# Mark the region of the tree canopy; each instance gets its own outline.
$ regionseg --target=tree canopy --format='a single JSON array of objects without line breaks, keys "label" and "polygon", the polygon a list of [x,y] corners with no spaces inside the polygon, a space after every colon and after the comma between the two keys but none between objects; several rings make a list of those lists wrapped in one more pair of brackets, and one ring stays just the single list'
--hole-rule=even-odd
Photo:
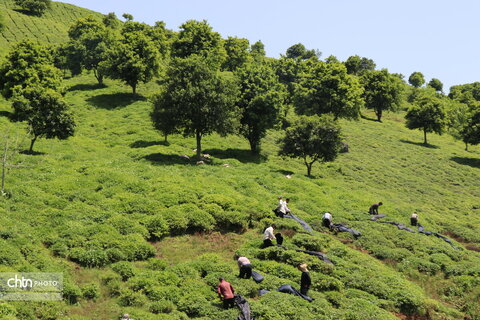
[{"label": "tree canopy", "polygon": [[58,138],[59,139],[66,139],[74,134],[75,123],[72,116],[68,110],[68,106],[62,99],[60,94],[50,89],[46,89],[39,86],[31,86],[27,88],[16,92],[12,104],[14,111],[12,118],[17,121],[27,121],[29,133],[33,136],[31,142],[29,151],[33,153],[33,148],[35,141],[39,138],[44,137],[48,139]]},{"label": "tree canopy", "polygon": [[224,45],[226,51],[227,57],[223,63],[222,68],[229,71],[234,71],[243,66],[249,61],[250,55],[248,50],[250,46],[249,41],[246,39],[233,37],[229,37],[225,40]]},{"label": "tree canopy", "polygon": [[363,95],[363,89],[357,77],[348,74],[345,66],[341,63],[327,63],[320,61],[316,61],[308,60],[303,71],[299,77],[295,88],[294,105],[299,113],[308,115],[332,113],[335,119],[339,118],[356,119],[359,117],[360,109],[363,104],[362,93]]},{"label": "tree canopy", "polygon": [[438,134],[442,134],[446,125],[446,115],[445,104],[443,100],[431,94],[424,92],[418,96],[414,102],[414,105],[410,108],[405,116],[407,129],[421,129],[424,133],[424,144],[428,144],[427,139],[427,133],[433,132]]},{"label": "tree canopy", "polygon": [[292,123],[291,127],[286,129],[285,136],[278,141],[280,148],[279,155],[302,159],[307,168],[307,175],[311,176],[312,165],[316,162],[330,162],[335,160],[339,152],[341,144],[341,131],[338,124],[331,115],[322,115],[321,117],[317,116],[301,116]]},{"label": "tree canopy", "polygon": [[201,21],[189,20],[181,25],[178,33],[172,44],[172,56],[174,57],[185,58],[195,54],[209,59],[210,63],[219,68],[226,58],[226,53],[222,41],[221,36],[218,32],[214,32],[206,20]]},{"label": "tree canopy", "polygon": [[401,100],[401,94],[403,90],[403,84],[399,78],[389,73],[385,68],[379,71],[374,70],[364,74],[362,81],[364,85],[364,91],[363,96],[365,100],[365,104],[366,108],[374,110],[377,116],[378,121],[381,121],[383,111],[393,111],[400,106]]},{"label": "tree canopy", "polygon": [[298,44],[293,45],[286,50],[286,54],[285,55],[287,58],[305,60],[312,58],[318,58],[321,56],[321,52],[317,50],[314,49],[308,50],[306,48],[302,43],[298,43]]},{"label": "tree canopy", "polygon": [[423,74],[420,72],[413,72],[410,76],[408,80],[409,84],[411,84],[413,87],[418,88],[422,86],[425,82],[425,80]]},{"label": "tree canopy", "polygon": [[154,122],[162,116],[175,114],[175,118],[171,119],[174,124],[173,128],[186,136],[195,136],[197,145],[197,158],[200,159],[202,150],[201,139],[206,135],[216,132],[223,135],[234,132],[238,128],[239,114],[236,104],[239,89],[233,79],[228,78],[212,69],[210,64],[201,56],[193,55],[187,58],[174,58],[167,70],[167,76],[162,90],[154,99],[154,108],[152,114],[152,118]]},{"label": "tree canopy", "polygon": [[433,88],[438,92],[443,93],[443,83],[438,79],[434,78],[433,77],[427,85]]},{"label": "tree canopy", "polygon": [[23,40],[15,45],[7,55],[5,60],[0,67],[0,90],[2,95],[7,99],[12,97],[15,90],[23,89],[29,86],[36,85],[56,90],[60,90],[61,82],[60,71],[53,64],[53,58],[50,50],[43,46],[35,43],[30,40]]},{"label": "tree canopy", "polygon": [[347,69],[347,74],[361,75],[369,71],[375,70],[376,65],[372,59],[370,59],[356,55],[354,56],[350,56],[344,63]]},{"label": "tree canopy", "polygon": [[51,0],[15,0],[15,4],[19,6],[24,10],[34,15],[36,15],[41,16],[47,9],[51,7]]},{"label": "tree canopy", "polygon": [[257,153],[259,149],[260,140],[265,136],[267,129],[273,128],[279,119],[285,92],[283,87],[278,81],[278,79],[272,68],[265,64],[251,64],[244,68],[238,70],[237,75],[239,80],[240,90],[240,96],[238,104],[241,114],[240,125],[240,132],[249,142],[252,153]]}]

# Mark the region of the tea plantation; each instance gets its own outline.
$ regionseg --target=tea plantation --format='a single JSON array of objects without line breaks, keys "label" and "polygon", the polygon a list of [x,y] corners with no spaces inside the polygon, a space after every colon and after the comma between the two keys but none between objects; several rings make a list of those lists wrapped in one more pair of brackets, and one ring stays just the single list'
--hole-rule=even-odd
[{"label": "tea plantation", "polygon": [[[257,320],[309,319],[356,320],[379,319],[480,319],[480,147],[474,146],[465,151],[464,145],[448,135],[429,135],[429,145],[422,144],[422,133],[405,128],[404,111],[385,114],[383,122],[372,121],[374,112],[362,110],[363,117],[357,121],[340,120],[344,140],[349,144],[349,152],[341,154],[335,162],[315,165],[312,177],[307,177],[303,161],[279,157],[277,139],[283,135],[282,130],[270,130],[262,141],[260,155],[251,155],[247,139],[232,135],[224,137],[214,134],[203,138],[204,154],[210,154],[210,161],[199,166],[194,159],[196,140],[175,134],[168,136],[168,143],[153,127],[150,115],[152,108],[151,98],[160,89],[156,81],[140,85],[135,95],[121,82],[108,79],[99,87],[93,73],[64,79],[66,101],[71,107],[77,125],[75,135],[67,140],[37,140],[34,154],[25,153],[30,142],[23,123],[10,121],[13,110],[10,102],[0,98],[0,134],[2,147],[7,140],[11,150],[5,182],[6,196],[0,196],[0,272],[60,272],[64,274],[63,302],[0,302],[0,319],[73,319],[118,319],[126,312],[135,320],[164,319],[237,319],[238,309],[224,310],[216,292],[218,278],[222,276],[250,303],[252,315]],[[45,28],[59,28],[55,31],[38,29],[38,38],[45,36],[49,42],[65,41],[69,22],[89,12],[61,3],[52,3],[53,9],[43,17],[31,17],[7,9],[7,29],[0,34],[1,55],[7,51],[7,42],[19,40],[26,34],[32,34],[36,19],[49,19],[50,15],[59,23],[40,23]],[[383,220],[408,225],[411,213],[416,211],[425,230],[443,235],[452,240],[451,244],[438,237],[401,230],[390,224],[370,221],[369,206],[378,201],[384,202],[379,211],[387,215]],[[296,266],[307,262],[312,277],[311,302],[275,290],[287,283],[299,289],[300,273]],[[315,230],[312,235],[294,221],[275,217],[272,211],[277,203],[277,195],[290,198],[289,208]],[[255,269],[266,278],[261,283],[239,278],[235,255],[249,257]],[[361,232],[362,236],[355,240],[349,233],[334,234],[322,225],[321,217],[325,211],[332,212],[334,223],[342,223]],[[285,237],[284,246],[261,249],[263,230],[273,222]],[[323,251],[333,264],[296,250]],[[11,8],[11,1],[1,0],[1,8]],[[260,288],[271,291],[259,297]]]}]

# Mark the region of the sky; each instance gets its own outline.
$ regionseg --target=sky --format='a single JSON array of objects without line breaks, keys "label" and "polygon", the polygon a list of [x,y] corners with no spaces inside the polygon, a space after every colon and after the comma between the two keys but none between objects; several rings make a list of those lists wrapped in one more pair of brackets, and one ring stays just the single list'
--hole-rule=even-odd
[{"label": "sky", "polygon": [[354,54],[374,60],[378,69],[387,68],[390,72],[403,74],[406,81],[412,72],[422,72],[427,82],[434,77],[444,83],[444,90],[447,94],[450,86],[480,81],[480,20],[478,16],[480,9],[480,0],[320,0],[245,0],[239,1],[217,0],[72,0],[62,0],[75,5],[102,13],[115,12],[120,19],[123,13],[132,13],[134,20],[152,25],[157,21],[164,21],[168,29],[178,31],[181,24],[190,19],[205,20],[224,38],[234,36],[247,39],[252,43],[261,40],[264,44],[268,56],[277,58],[293,45],[300,42],[308,49],[317,49],[322,52],[321,60],[333,55],[343,62]]}]

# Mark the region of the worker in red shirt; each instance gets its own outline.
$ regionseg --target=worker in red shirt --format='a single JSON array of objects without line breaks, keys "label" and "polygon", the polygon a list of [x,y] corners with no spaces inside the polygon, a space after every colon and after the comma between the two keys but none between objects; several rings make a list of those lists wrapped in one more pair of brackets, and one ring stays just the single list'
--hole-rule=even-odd
[{"label": "worker in red shirt", "polygon": [[224,280],[224,278],[219,278],[219,283],[217,289],[218,294],[220,298],[223,302],[223,307],[226,309],[233,307],[234,307],[234,290],[230,283]]}]

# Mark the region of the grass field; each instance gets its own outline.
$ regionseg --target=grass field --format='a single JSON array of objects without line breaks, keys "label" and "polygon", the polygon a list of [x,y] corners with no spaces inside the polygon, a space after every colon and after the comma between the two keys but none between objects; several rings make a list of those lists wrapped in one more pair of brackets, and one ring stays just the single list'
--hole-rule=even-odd
[{"label": "grass field", "polygon": [[25,14],[20,8],[16,7],[13,0],[0,0],[0,9],[4,17],[5,29],[0,34],[0,57],[3,57],[15,43],[24,39],[29,39],[36,40],[43,43],[59,44],[68,40],[68,36],[67,32],[70,25],[79,18],[84,18],[90,16],[101,17],[100,13],[95,12],[72,5],[59,2],[52,2],[52,6],[40,17]]},{"label": "grass field", "polygon": [[[137,319],[158,319],[151,311],[163,310],[166,319],[182,319],[182,313],[197,318],[226,319],[235,314],[232,310],[221,311],[214,296],[215,275],[224,274],[243,295],[251,297],[252,310],[259,319],[299,319],[307,313],[314,319],[393,319],[409,313],[419,314],[431,319],[461,319],[466,313],[473,319],[478,316],[478,282],[480,255],[474,250],[480,243],[478,232],[480,150],[474,146],[469,153],[450,137],[431,135],[429,147],[422,145],[422,132],[405,129],[402,114],[388,114],[383,123],[367,120],[374,115],[365,112],[366,119],[354,122],[342,121],[344,135],[351,152],[341,155],[335,163],[314,166],[313,178],[306,177],[306,169],[300,161],[277,157],[275,140],[282,133],[273,131],[264,139],[261,156],[250,156],[247,142],[236,136],[224,138],[214,135],[205,138],[204,148],[213,158],[212,164],[198,166],[178,156],[194,154],[194,139],[173,135],[165,145],[160,134],[153,130],[149,117],[151,106],[148,98],[156,89],[155,83],[140,87],[138,95],[130,95],[128,88],[110,80],[105,87],[96,87],[93,75],[67,79],[69,88],[66,98],[73,108],[78,125],[76,135],[67,141],[38,140],[35,155],[18,155],[22,167],[8,171],[6,187],[13,196],[1,199],[3,247],[0,257],[5,269],[66,270],[70,282],[79,290],[93,283],[97,286],[99,297],[95,299],[78,298],[78,303],[59,308],[75,319],[113,319],[127,310]],[[257,288],[273,289],[284,283],[298,285],[299,274],[294,267],[299,262],[309,262],[315,285],[310,295],[316,299],[311,305],[292,301],[277,293],[260,298],[256,297]],[[314,248],[326,253],[335,264],[334,268],[303,254],[259,249],[262,229],[272,218],[287,235],[287,247]],[[392,221],[407,224],[410,213],[416,211],[427,230],[449,235],[465,243],[454,242],[456,250],[439,238],[398,230],[395,226],[368,221],[369,204],[383,200],[382,212]],[[290,197],[292,210],[316,230],[315,236],[307,236],[294,221],[273,218],[271,212],[278,195]],[[256,269],[268,277],[262,285],[234,278],[236,267],[232,258],[235,251],[253,258]],[[171,225],[169,233],[179,235],[148,244],[147,217],[163,215]],[[321,214],[331,211],[336,222],[344,223],[361,231],[364,235],[355,241],[347,234],[332,235],[321,226]],[[0,103],[0,125],[3,132],[23,136],[22,125],[8,122],[10,108],[6,100]],[[137,262],[113,263],[97,263],[98,250],[118,250]],[[190,215],[189,227],[175,229],[178,215]],[[130,268],[135,275],[123,282],[117,278],[121,268]],[[193,291],[195,295],[182,296],[171,285]],[[135,247],[141,242],[154,249],[153,253],[142,254],[148,249]],[[173,289],[172,298],[159,291],[158,287]],[[23,246],[27,241],[32,256],[24,253]],[[206,305],[191,305],[198,298]],[[156,268],[154,260],[166,262]],[[225,228],[225,221],[230,221],[232,228]],[[44,309],[54,313],[54,307]]]},{"label": "grass field", "polygon": [[[159,88],[155,82],[139,86],[137,94],[131,94],[129,87],[108,79],[99,87],[93,75],[65,79],[66,100],[72,108],[77,124],[75,136],[65,141],[39,139],[33,155],[26,154],[29,143],[24,124],[10,122],[11,104],[0,98],[0,144],[19,145],[6,174],[7,197],[0,197],[0,272],[63,272],[65,279],[64,302],[0,302],[0,319],[61,319],[65,320],[117,319],[126,311],[135,319],[236,319],[238,310],[223,310],[215,292],[218,277],[223,276],[249,301],[256,320],[303,319],[359,320],[410,319],[480,319],[480,214],[480,146],[474,146],[467,152],[462,144],[449,136],[429,135],[429,145],[423,145],[423,132],[405,129],[403,112],[386,114],[382,123],[372,121],[374,114],[364,110],[360,121],[341,121],[344,139],[349,144],[349,152],[341,154],[334,163],[313,165],[313,177],[307,177],[306,168],[300,160],[279,158],[277,143],[282,131],[271,130],[263,141],[261,155],[251,155],[247,140],[237,136],[207,136],[202,141],[204,152],[210,154],[212,162],[200,166],[179,156],[195,154],[195,139],[171,135],[166,144],[162,135],[154,130],[149,115],[152,108],[150,98]],[[0,56],[4,55],[12,44],[26,37],[32,37],[42,42],[59,43],[67,39],[68,25],[79,17],[100,14],[58,2],[42,18],[29,16],[15,9],[12,1],[0,0],[0,8],[5,17],[6,29],[0,33]],[[415,211],[426,230],[446,236],[453,241],[452,245],[438,237],[398,230],[394,225],[369,221],[368,207],[379,200],[385,204],[379,210],[388,216],[383,220],[409,225],[409,216]],[[299,288],[300,273],[295,267],[301,263],[309,263],[313,282],[309,295],[315,299],[312,303],[274,291],[286,283]],[[313,227],[315,234],[308,234],[294,220],[275,218],[272,212],[279,195],[291,198],[289,208]],[[247,256],[265,279],[261,284],[238,278],[234,254]],[[263,229],[274,221],[285,238],[286,250],[276,247],[260,250]],[[335,223],[343,223],[363,233],[357,240],[345,233],[334,234],[320,225],[324,211],[331,211]],[[292,249],[322,251],[333,261],[332,265]],[[271,293],[258,297],[258,289],[269,289]]]}]

